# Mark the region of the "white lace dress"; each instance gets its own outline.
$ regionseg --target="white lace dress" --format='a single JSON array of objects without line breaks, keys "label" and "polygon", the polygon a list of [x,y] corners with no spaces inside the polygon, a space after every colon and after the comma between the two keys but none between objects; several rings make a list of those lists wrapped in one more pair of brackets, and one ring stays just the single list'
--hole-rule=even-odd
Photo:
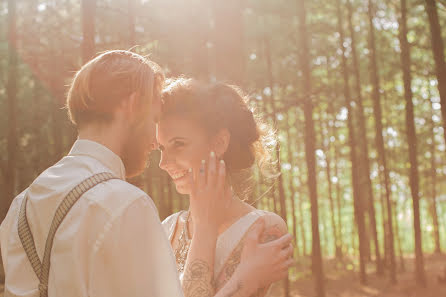
[{"label": "white lace dress", "polygon": [[[217,240],[214,267],[214,275],[215,277],[219,276],[234,250],[239,244],[241,240],[252,225],[256,220],[268,212],[261,210],[253,210],[239,219],[223,232],[219,236]],[[165,219],[162,224],[170,242],[172,243],[172,240],[175,234],[176,226],[179,218],[185,211],[181,211],[173,214]],[[183,273],[179,272],[180,278],[181,280],[183,276]],[[176,232],[181,232],[181,230],[177,230]]]}]

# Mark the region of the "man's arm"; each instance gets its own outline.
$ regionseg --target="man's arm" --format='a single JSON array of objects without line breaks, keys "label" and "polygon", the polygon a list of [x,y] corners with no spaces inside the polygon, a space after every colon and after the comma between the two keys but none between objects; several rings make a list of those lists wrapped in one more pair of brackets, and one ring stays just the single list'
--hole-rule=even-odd
[{"label": "man's arm", "polygon": [[[92,246],[89,282],[90,285],[88,295],[94,297],[149,296],[166,296],[183,297],[174,259],[169,242],[162,227],[153,202],[146,196],[133,201],[122,213],[108,222],[103,229],[92,241]],[[90,227],[94,229],[95,225]]]},{"label": "man's arm", "polygon": [[[261,222],[256,222],[248,232],[246,237],[239,244],[231,256],[233,259],[225,269],[222,276],[223,285],[215,296],[220,297],[232,296],[234,297],[263,296],[267,291],[270,284],[286,276],[286,272],[288,268],[293,262],[289,257],[293,247],[289,244],[292,238],[289,234],[286,234],[286,223],[278,216],[273,214],[262,217]],[[268,225],[267,229],[263,225]],[[241,254],[245,254],[244,258]],[[258,281],[261,279],[265,281]]]}]

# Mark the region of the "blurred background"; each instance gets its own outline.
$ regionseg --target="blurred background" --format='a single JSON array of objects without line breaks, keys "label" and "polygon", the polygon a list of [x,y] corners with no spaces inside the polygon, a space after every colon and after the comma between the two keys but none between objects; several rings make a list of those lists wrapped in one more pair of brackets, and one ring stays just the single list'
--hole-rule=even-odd
[{"label": "blurred background", "polygon": [[[149,56],[163,68],[167,76],[187,75],[207,81],[221,80],[237,84],[251,95],[251,103],[277,131],[279,140],[276,155],[281,175],[273,185],[258,178],[250,201],[259,208],[276,212],[287,221],[290,233],[294,235],[296,266],[290,270],[289,279],[273,287],[273,296],[446,296],[446,258],[442,253],[446,247],[446,162],[445,155],[446,99],[446,71],[444,42],[446,38],[446,0],[187,0],[0,0],[0,220],[4,217],[14,196],[24,190],[37,175],[68,152],[76,136],[63,107],[68,83],[80,66],[101,51],[112,49],[128,49]],[[188,200],[176,193],[169,177],[158,168],[159,153],[155,152],[145,174],[130,181],[148,192],[158,207],[161,219],[178,210],[187,208]]]}]

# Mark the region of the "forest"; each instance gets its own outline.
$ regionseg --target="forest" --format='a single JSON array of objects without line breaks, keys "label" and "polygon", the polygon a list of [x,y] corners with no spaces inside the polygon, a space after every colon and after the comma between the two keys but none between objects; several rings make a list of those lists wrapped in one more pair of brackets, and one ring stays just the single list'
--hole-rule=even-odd
[{"label": "forest", "polygon": [[[80,0],[0,0],[0,220],[4,219],[13,198],[22,191],[43,171],[68,153],[76,137],[64,106],[68,86],[75,72],[96,54],[111,49],[127,49],[148,56],[162,67],[167,78],[183,75],[206,81],[224,81],[234,83],[250,94],[250,103],[277,132],[278,142],[274,150],[280,176],[273,182],[263,180],[255,170],[255,181],[249,201],[258,208],[273,211],[285,220],[294,239],[296,265],[290,269],[288,278],[273,288],[274,296],[429,296],[446,296],[446,161],[446,50],[446,0]],[[159,151],[151,155],[151,165],[131,182],[146,191],[155,202],[161,219],[188,206],[187,198],[177,193],[169,176],[158,168]]]}]

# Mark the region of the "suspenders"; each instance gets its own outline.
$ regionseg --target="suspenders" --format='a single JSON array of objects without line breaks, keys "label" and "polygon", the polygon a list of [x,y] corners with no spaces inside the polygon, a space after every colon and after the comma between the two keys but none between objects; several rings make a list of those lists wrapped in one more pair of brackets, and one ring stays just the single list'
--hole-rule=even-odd
[{"label": "suspenders", "polygon": [[37,254],[33,236],[30,229],[26,215],[26,205],[28,198],[26,193],[20,208],[18,223],[18,232],[20,240],[35,273],[39,280],[39,287],[40,297],[48,297],[48,282],[50,266],[50,258],[54,237],[57,230],[60,225],[71,208],[83,194],[95,186],[110,179],[117,179],[117,177],[107,172],[96,174],[84,180],[69,192],[59,205],[56,211],[48,233],[42,263]]}]

